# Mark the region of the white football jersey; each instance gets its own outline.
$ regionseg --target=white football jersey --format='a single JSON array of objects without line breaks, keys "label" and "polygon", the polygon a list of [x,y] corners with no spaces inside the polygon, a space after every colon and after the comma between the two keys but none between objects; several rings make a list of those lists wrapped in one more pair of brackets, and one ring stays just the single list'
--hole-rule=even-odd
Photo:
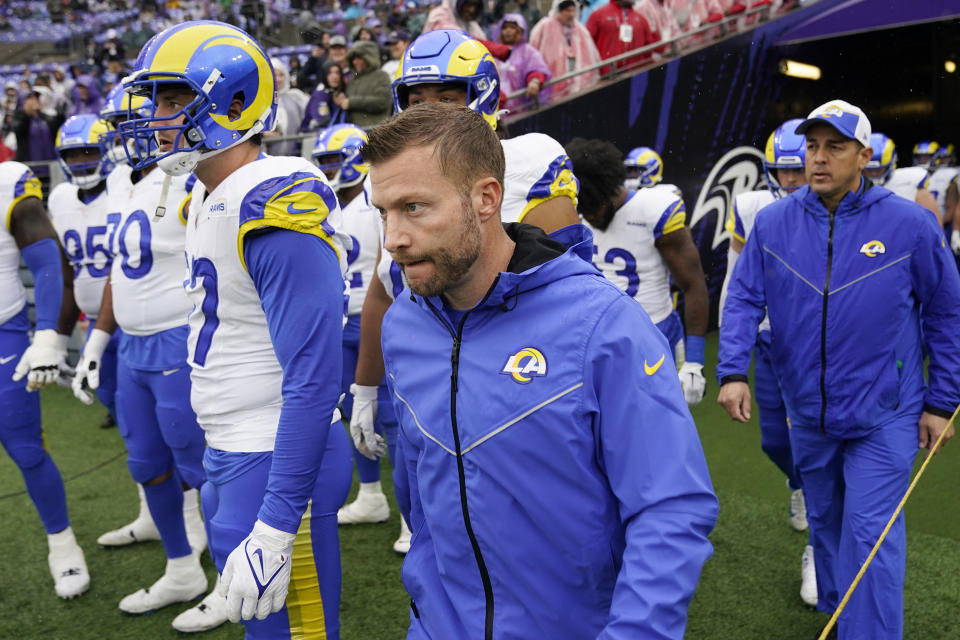
[{"label": "white football jersey", "polygon": [[94,319],[98,316],[104,287],[110,274],[112,258],[111,249],[120,218],[120,212],[107,213],[108,197],[105,189],[87,204],[80,199],[78,186],[67,182],[57,184],[48,198],[48,210],[67,257],[73,269],[73,292],[78,307],[89,318]]},{"label": "white football jersey", "polygon": [[[773,194],[769,189],[739,193],[735,198],[731,209],[731,213],[727,219],[726,228],[732,236],[745,243],[751,231],[759,211],[776,200]],[[765,315],[758,328],[761,331],[770,329],[769,317]],[[721,306],[725,301],[725,294],[721,301]]]},{"label": "white football jersey", "polygon": [[0,208],[3,212],[3,224],[0,230],[0,324],[4,324],[21,310],[26,303],[26,294],[19,275],[20,251],[11,232],[11,218],[13,209],[19,202],[28,197],[36,197],[42,201],[42,191],[40,182],[27,165],[13,161],[0,162]]},{"label": "white football jersey", "polygon": [[754,224],[757,214],[761,209],[775,201],[773,193],[768,190],[758,190],[738,194],[735,198],[732,206],[731,213],[727,218],[726,229],[734,237],[744,244]]},{"label": "white football jersey", "polygon": [[370,281],[375,272],[378,251],[382,234],[382,225],[378,211],[369,203],[369,181],[365,179],[363,191],[342,209],[343,226],[342,231],[350,236],[353,246],[347,254],[347,272],[346,277],[348,300],[347,316],[360,314]]},{"label": "white football jersey", "polygon": [[889,179],[883,186],[891,191],[904,198],[911,201],[915,201],[918,190],[922,188],[929,188],[930,180],[928,172],[922,167],[906,167],[895,169]]},{"label": "white football jersey", "polygon": [[[501,141],[505,159],[505,171],[503,197],[501,205],[501,219],[503,223],[522,222],[528,212],[540,204],[558,197],[568,197],[576,207],[578,184],[574,176],[572,164],[563,147],[550,136],[538,133],[530,133]],[[389,253],[383,250],[377,268],[377,275],[389,295],[394,298],[404,287],[402,272],[390,258]]]},{"label": "white football jersey", "polygon": [[572,164],[561,144],[546,134],[530,133],[501,141],[505,159],[504,193],[501,208],[501,218],[503,222],[522,222],[528,212],[541,203],[556,197],[569,197],[576,205],[578,185],[574,177]]},{"label": "white football jersey", "polygon": [[634,192],[615,214],[606,230],[599,230],[584,222],[594,233],[594,264],[605,276],[641,304],[654,323],[661,322],[673,312],[669,281],[669,269],[654,243],[660,236],[683,229],[685,221],[685,205],[672,189],[664,184]]},{"label": "white football jersey", "polygon": [[209,446],[226,451],[272,451],[283,400],[281,392],[283,373],[277,358],[259,296],[243,258],[244,238],[248,232],[267,227],[284,228],[319,236],[337,251],[344,274],[350,241],[340,230],[342,219],[336,197],[320,170],[312,163],[300,157],[263,157],[236,170],[208,195],[200,182],[195,186],[188,216],[186,246],[189,272],[185,287],[194,307],[189,318],[188,360],[192,368],[191,402]]},{"label": "white football jersey", "polygon": [[960,168],[956,167],[939,167],[930,176],[930,182],[927,188],[935,198],[939,206],[942,213],[945,212],[946,202],[946,196],[949,185],[953,182],[957,181],[960,188],[960,179],[957,178],[960,176]]},{"label": "white football jersey", "polygon": [[194,182],[193,176],[172,177],[166,200],[166,214],[160,218],[154,218],[166,174],[157,168],[134,184],[131,179],[131,168],[126,165],[118,165],[107,178],[108,216],[119,214],[118,228],[114,237],[111,279],[113,310],[116,320],[125,333],[138,336],[148,336],[186,324],[188,315],[192,306],[183,289],[184,270],[185,215],[189,200],[186,184]]}]

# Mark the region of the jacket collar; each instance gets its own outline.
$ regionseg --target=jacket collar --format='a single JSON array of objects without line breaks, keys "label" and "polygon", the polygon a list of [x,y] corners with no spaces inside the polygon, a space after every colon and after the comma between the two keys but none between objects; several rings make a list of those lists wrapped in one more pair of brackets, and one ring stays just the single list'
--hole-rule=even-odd
[{"label": "jacket collar", "polygon": [[[877,187],[868,177],[862,176],[858,190],[849,192],[842,198],[835,212],[835,216],[853,215],[859,213],[868,206],[891,194],[888,190]],[[829,214],[819,196],[810,189],[809,184],[798,190],[794,195],[802,199],[804,203],[804,208],[816,215],[828,216]]]}]

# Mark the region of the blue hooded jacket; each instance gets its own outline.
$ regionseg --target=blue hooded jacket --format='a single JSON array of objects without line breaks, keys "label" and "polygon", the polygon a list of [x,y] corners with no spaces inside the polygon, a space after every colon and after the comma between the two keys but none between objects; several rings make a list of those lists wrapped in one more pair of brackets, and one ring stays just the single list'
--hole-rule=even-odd
[{"label": "blue hooded jacket", "polygon": [[467,312],[450,312],[439,297],[424,299],[405,290],[387,312],[381,333],[387,377],[402,430],[398,443],[410,488],[411,547],[402,569],[402,579],[412,598],[410,638],[631,638],[682,639],[688,605],[712,547],[707,537],[716,522],[717,504],[696,430],[684,400],[668,344],[637,303],[601,276],[591,264],[592,240],[582,224],[563,228],[550,237],[530,225],[510,224],[504,226],[517,245],[510,267],[498,277],[482,301]]},{"label": "blue hooded jacket", "polygon": [[[731,278],[721,331],[717,373],[719,381],[745,380],[758,325],[766,308],[771,319],[771,359],[792,427],[818,428],[833,437],[857,438],[896,418],[926,410],[949,418],[960,397],[960,277],[945,238],[933,215],[922,207],[864,179],[859,190],[845,195],[832,215],[807,186],[761,210]],[[923,378],[924,355],[929,354],[929,390]]]}]

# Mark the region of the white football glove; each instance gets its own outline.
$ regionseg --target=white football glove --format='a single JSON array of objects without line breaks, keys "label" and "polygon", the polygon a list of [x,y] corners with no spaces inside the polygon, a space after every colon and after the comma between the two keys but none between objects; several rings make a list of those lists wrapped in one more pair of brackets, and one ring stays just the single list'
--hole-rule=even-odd
[{"label": "white football glove", "polygon": [[96,396],[90,391],[99,388],[101,360],[111,338],[111,334],[99,329],[93,329],[83,349],[82,356],[76,367],[76,372],[71,385],[75,397],[85,404],[92,405]]},{"label": "white football glove", "polygon": [[262,620],[272,613],[279,611],[284,605],[288,590],[291,571],[291,560],[296,534],[284,532],[257,520],[250,535],[231,552],[225,564],[217,589],[218,593],[226,598],[226,614],[229,620],[234,623],[255,618]]},{"label": "white football glove", "polygon": [[952,250],[955,255],[960,255],[960,229],[955,229],[952,231],[950,245]]},{"label": "white football glove", "polygon": [[706,380],[702,372],[704,364],[691,362],[685,362],[681,367],[679,371],[679,378],[683,391],[685,400],[689,406],[694,406],[700,403],[704,397],[706,386]]},{"label": "white football glove", "polygon": [[377,411],[377,387],[351,384],[350,389],[353,399],[353,408],[350,423],[350,433],[357,450],[366,457],[375,460],[385,454],[387,448],[385,441],[380,435],[375,433],[375,419]]},{"label": "white football glove", "polygon": [[56,330],[49,329],[35,331],[32,343],[25,351],[16,366],[12,378],[15,382],[27,377],[27,391],[34,391],[48,385],[55,383],[59,374],[60,363],[66,358],[65,344],[60,339]]}]

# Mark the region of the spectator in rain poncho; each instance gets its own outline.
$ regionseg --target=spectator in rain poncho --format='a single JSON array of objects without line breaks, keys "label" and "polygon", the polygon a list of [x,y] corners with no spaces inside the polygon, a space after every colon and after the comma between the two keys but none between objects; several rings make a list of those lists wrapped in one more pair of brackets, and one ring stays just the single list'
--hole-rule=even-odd
[{"label": "spectator in rain poncho", "polygon": [[73,105],[67,115],[68,116],[83,114],[98,114],[103,104],[103,100],[96,82],[91,75],[82,75],[77,77],[75,85],[72,91],[71,101]]},{"label": "spectator in rain poncho", "polygon": [[[555,0],[550,13],[533,28],[530,38],[530,44],[538,50],[549,67],[552,77],[556,78],[571,71],[588,67],[599,63],[601,59],[595,44],[588,31],[578,20],[578,6],[575,0]],[[552,86],[552,95],[556,96],[579,92],[595,84],[599,78],[599,71],[595,70],[581,74]]]},{"label": "spectator in rain poncho", "polygon": [[654,34],[664,41],[672,39],[681,32],[673,11],[671,0],[637,0],[634,4],[634,8],[644,16]]},{"label": "spectator in rain poncho", "polygon": [[442,29],[452,29],[464,31],[476,38],[484,40],[488,37],[479,22],[482,15],[483,6],[481,0],[443,0],[441,4],[430,10],[421,33]]},{"label": "spectator in rain poncho", "polygon": [[[276,78],[278,100],[277,125],[274,129],[281,136],[288,136],[296,134],[303,120],[306,107],[309,100],[308,96],[298,89],[291,88],[289,78],[289,71],[285,63],[277,58],[271,58]],[[300,155],[299,141],[287,141],[268,144],[268,153],[272,155]]]},{"label": "spectator in rain poncho", "polygon": [[503,106],[514,111],[532,106],[532,99],[537,95],[539,101],[544,102],[549,98],[549,90],[540,92],[551,76],[550,70],[540,53],[536,48],[527,43],[527,24],[525,18],[520,13],[506,13],[498,25],[500,43],[511,46],[509,57],[498,65],[502,86],[502,95],[506,95],[526,88],[526,95],[508,100]]}]

